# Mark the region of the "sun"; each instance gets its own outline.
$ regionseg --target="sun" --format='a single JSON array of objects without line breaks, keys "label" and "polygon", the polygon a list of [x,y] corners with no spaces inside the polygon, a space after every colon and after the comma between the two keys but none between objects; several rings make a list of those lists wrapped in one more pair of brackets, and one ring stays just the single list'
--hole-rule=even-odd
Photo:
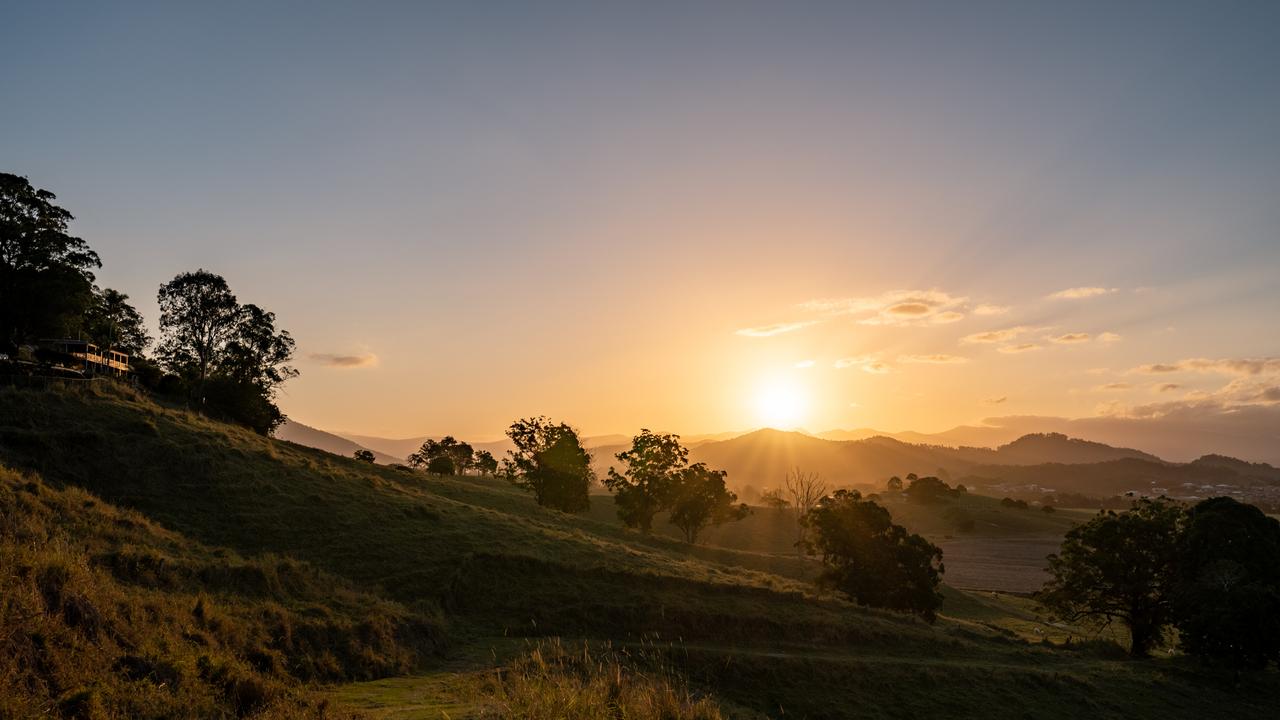
[{"label": "sun", "polygon": [[801,425],[808,410],[808,398],[804,388],[797,383],[787,379],[773,378],[761,383],[756,392],[755,401],[757,419],[762,425],[780,429],[792,429]]}]

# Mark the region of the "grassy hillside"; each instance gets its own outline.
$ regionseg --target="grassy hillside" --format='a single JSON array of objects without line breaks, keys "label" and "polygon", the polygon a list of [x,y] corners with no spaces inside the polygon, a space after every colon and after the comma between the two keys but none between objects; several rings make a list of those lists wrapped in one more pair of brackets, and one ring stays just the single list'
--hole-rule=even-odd
[{"label": "grassy hillside", "polygon": [[286,557],[261,556],[251,559],[196,543],[158,526],[136,512],[119,509],[76,487],[57,488],[0,466],[0,718],[24,718],[54,714],[69,717],[233,717],[241,715],[288,718],[331,714],[301,691],[303,682],[365,679],[410,671],[441,650],[444,634],[441,618],[359,591],[346,582]]},{"label": "grassy hillside", "polygon": [[[789,554],[687,546],[663,537],[641,538],[610,519],[568,516],[544,510],[504,483],[466,478],[441,479],[364,464],[256,435],[105,386],[62,392],[0,390],[0,462],[43,476],[43,481],[13,480],[11,517],[44,519],[44,537],[72,532],[71,593],[45,596],[26,568],[58,560],[30,555],[32,542],[14,540],[11,576],[25,583],[25,601],[6,622],[38,615],[67,649],[54,654],[41,645],[35,655],[71,658],[53,690],[39,691],[8,667],[0,675],[10,696],[46,707],[88,689],[104,707],[144,687],[158,707],[221,707],[233,713],[260,709],[236,705],[239,673],[254,673],[279,686],[265,710],[295,717],[311,703],[300,682],[397,674],[401,679],[335,689],[333,699],[398,716],[441,717],[435,698],[458,698],[448,717],[521,717],[513,707],[563,708],[574,693],[633,689],[635,707],[663,695],[684,704],[674,717],[708,717],[706,699],[725,717],[889,718],[934,715],[1025,717],[1199,716],[1230,705],[1238,717],[1267,717],[1277,686],[1275,673],[1222,682],[1177,659],[1140,664],[1111,659],[1105,647],[1074,644],[1071,649],[1028,643],[1034,612],[951,591],[937,626],[811,594],[801,562]],[[582,661],[538,663],[519,637],[549,635],[589,640]],[[269,618],[286,616],[292,629],[327,617],[330,644],[352,636],[362,644],[344,651],[300,641]],[[70,637],[81,631],[66,599],[81,595],[102,611],[108,640]],[[203,628],[194,608],[239,630],[195,641],[187,627]],[[116,517],[129,518],[150,540],[118,535]],[[254,579],[222,580],[223,562]],[[674,679],[653,685],[655,663]],[[105,517],[75,522],[77,507]],[[123,653],[151,659],[145,664],[116,661]],[[510,669],[521,668],[527,681],[511,682]],[[155,610],[118,610],[132,603]],[[47,510],[30,498],[49,497]]]}]

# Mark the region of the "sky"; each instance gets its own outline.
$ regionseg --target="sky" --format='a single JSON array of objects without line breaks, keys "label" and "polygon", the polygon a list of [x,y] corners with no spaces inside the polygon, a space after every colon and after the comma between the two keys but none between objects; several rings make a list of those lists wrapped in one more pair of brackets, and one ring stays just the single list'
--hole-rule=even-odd
[{"label": "sky", "polygon": [[1272,411],[1280,401],[1280,44],[1280,6],[1275,3],[318,3],[50,3],[7,3],[0,26],[0,170],[25,175],[78,217],[72,227],[104,258],[99,283],[128,293],[155,328],[157,286],[198,266],[224,275],[240,299],[270,309],[297,340],[300,377],[285,385],[278,402],[293,419],[324,429],[393,437],[448,433],[478,440],[497,438],[514,418],[544,413],[598,435],[649,428],[697,434],[771,426],[936,431],[997,416],[1156,417],[1175,412]]}]

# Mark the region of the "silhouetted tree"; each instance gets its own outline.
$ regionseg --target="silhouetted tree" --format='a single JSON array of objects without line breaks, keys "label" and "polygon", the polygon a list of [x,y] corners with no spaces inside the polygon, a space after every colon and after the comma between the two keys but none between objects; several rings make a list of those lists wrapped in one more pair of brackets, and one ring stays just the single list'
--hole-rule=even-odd
[{"label": "silhouetted tree", "polygon": [[892,522],[888,511],[873,501],[865,500],[857,490],[839,490],[825,497],[802,519],[812,536],[801,545],[810,554],[821,555],[825,568],[818,580],[820,584],[840,590],[860,604],[915,613],[932,622],[943,599],[937,589],[943,572],[942,551],[921,537]]},{"label": "silhouetted tree", "polygon": [[432,457],[426,464],[426,471],[431,474],[442,476],[452,475],[456,474],[457,470],[452,456],[445,454]]},{"label": "silhouetted tree", "polygon": [[1237,668],[1260,668],[1272,661],[1280,662],[1280,522],[1263,514],[1258,508],[1223,496],[1200,502],[1189,510],[1187,525],[1178,544],[1173,609],[1174,624],[1178,630],[1181,645],[1189,654]]},{"label": "silhouetted tree", "polygon": [[616,459],[627,466],[622,474],[610,467],[605,484],[613,492],[619,517],[627,525],[647,533],[651,532],[653,519],[658,513],[670,507],[681,473],[687,466],[688,450],[680,444],[678,435],[654,433],[646,428],[633,438],[631,449],[615,454]]},{"label": "silhouetted tree", "polygon": [[554,423],[544,416],[516,420],[506,433],[515,445],[515,450],[509,451],[507,467],[513,484],[533,493],[538,504],[567,512],[582,512],[589,508],[589,487],[595,476],[590,466],[591,456],[581,443],[578,433],[566,423]]},{"label": "silhouetted tree", "polygon": [[418,451],[410,455],[407,459],[411,467],[427,467],[432,460],[438,457],[449,457],[454,473],[463,474],[473,464],[473,448],[467,443],[459,441],[450,434],[439,440],[429,438],[423,442]]},{"label": "silhouetted tree", "polygon": [[900,492],[903,488],[903,480],[897,476],[893,476],[886,482],[886,490],[892,492]]},{"label": "silhouetted tree", "polygon": [[373,452],[366,449],[358,449],[353,454],[353,458],[358,461],[372,464],[376,462],[376,458]]},{"label": "silhouetted tree", "polygon": [[952,488],[938,478],[931,476],[912,479],[910,485],[906,487],[905,493],[909,501],[921,504],[932,504],[945,499],[954,493]]},{"label": "silhouetted tree", "polygon": [[1186,514],[1180,506],[1164,498],[1154,500],[1143,498],[1124,512],[1102,511],[1088,522],[1069,530],[1058,554],[1048,556],[1051,579],[1037,595],[1038,599],[1058,617],[1069,622],[1090,618],[1109,624],[1118,620],[1128,628],[1131,638],[1131,655],[1144,658],[1153,646],[1160,641],[1170,618],[1171,588],[1178,542]]},{"label": "silhouetted tree", "polygon": [[223,277],[201,269],[194,272],[182,273],[160,287],[159,296],[161,338],[156,354],[171,372],[195,381],[199,390],[215,366],[226,346],[236,332],[241,316],[241,309]]},{"label": "silhouetted tree", "polygon": [[34,189],[24,177],[0,172],[0,350],[8,350],[21,343],[43,336],[67,336],[80,327],[81,319],[92,298],[93,269],[101,267],[99,258],[82,239],[67,234],[68,224],[74,218],[69,212],[53,203],[56,197],[52,192]]},{"label": "silhouetted tree", "polygon": [[486,450],[479,450],[475,454],[474,466],[481,475],[486,476],[492,476],[496,474],[498,470],[498,462],[490,452]]},{"label": "silhouetted tree", "polygon": [[806,527],[800,520],[814,508],[819,500],[827,494],[827,487],[817,473],[806,473],[797,467],[787,473],[784,483],[796,514],[797,526],[797,547],[804,542],[806,535]]},{"label": "silhouetted tree", "polygon": [[761,505],[772,508],[780,512],[790,507],[792,503],[783,496],[781,489],[771,489],[761,494],[759,500]]},{"label": "silhouetted tree", "polygon": [[151,341],[141,314],[128,301],[128,296],[110,288],[98,291],[95,287],[92,301],[86,311],[84,321],[84,332],[100,348],[122,352],[134,357],[142,356]]},{"label": "silhouetted tree", "polygon": [[684,468],[679,474],[676,486],[673,490],[670,512],[670,522],[681,530],[687,543],[696,544],[699,535],[706,527],[744,519],[750,512],[750,508],[744,504],[734,504],[738,497],[726,488],[724,479],[727,473],[721,470],[712,470],[702,463],[697,463]]}]

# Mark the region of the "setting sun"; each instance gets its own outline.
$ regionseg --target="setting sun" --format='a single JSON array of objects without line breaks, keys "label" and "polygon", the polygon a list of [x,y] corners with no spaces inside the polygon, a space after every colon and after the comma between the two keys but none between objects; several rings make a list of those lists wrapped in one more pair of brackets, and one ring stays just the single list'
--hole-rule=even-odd
[{"label": "setting sun", "polygon": [[760,384],[757,390],[755,401],[757,421],[763,425],[781,429],[792,429],[801,425],[805,419],[809,404],[806,390],[794,381],[781,378],[770,378]]}]

